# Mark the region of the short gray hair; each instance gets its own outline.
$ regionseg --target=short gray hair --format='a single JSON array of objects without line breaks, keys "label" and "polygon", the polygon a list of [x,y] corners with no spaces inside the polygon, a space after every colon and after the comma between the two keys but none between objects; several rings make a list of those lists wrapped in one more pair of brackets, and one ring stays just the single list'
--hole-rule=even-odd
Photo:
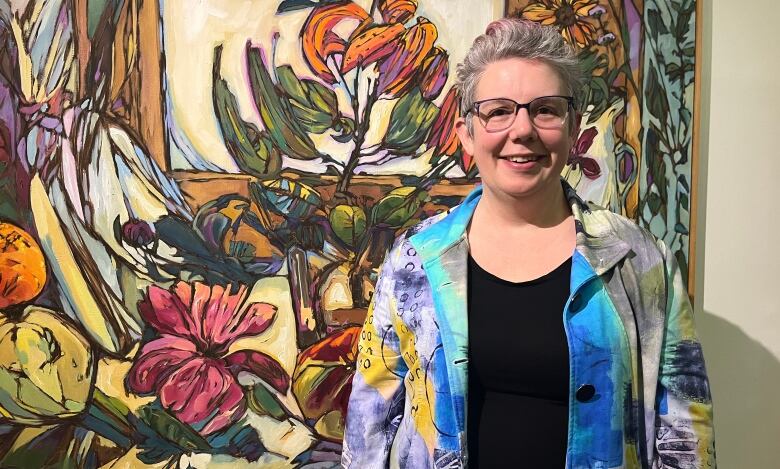
[{"label": "short gray hair", "polygon": [[[565,91],[575,97],[575,105],[579,104],[578,97],[583,78],[574,47],[567,43],[554,26],[546,26],[527,20],[516,18],[506,18],[494,21],[487,26],[485,33],[477,37],[461,63],[456,66],[457,79],[455,84],[461,97],[460,110],[463,117],[474,104],[477,85],[486,67],[491,63],[506,59],[516,58],[542,61],[552,68],[559,76]],[[471,120],[467,119],[469,131],[472,131]]]}]

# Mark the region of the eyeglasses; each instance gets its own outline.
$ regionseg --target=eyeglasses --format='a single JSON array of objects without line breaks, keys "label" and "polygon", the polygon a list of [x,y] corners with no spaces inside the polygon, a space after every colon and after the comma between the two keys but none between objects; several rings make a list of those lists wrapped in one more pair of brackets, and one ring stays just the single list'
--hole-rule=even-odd
[{"label": "eyeglasses", "polygon": [[566,121],[569,110],[574,104],[574,98],[570,96],[545,96],[534,99],[528,103],[519,103],[509,98],[498,98],[479,101],[474,103],[468,113],[473,112],[479,119],[487,132],[498,132],[508,129],[514,122],[521,107],[527,109],[532,123],[538,129],[554,129],[561,128]]}]

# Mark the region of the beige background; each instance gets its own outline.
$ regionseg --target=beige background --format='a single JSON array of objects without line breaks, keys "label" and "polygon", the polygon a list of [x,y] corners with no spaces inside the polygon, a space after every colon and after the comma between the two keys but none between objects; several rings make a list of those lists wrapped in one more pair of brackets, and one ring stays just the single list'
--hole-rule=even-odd
[{"label": "beige background", "polygon": [[699,0],[703,2],[702,107],[698,249],[696,263],[698,297],[696,301],[697,322],[712,384],[715,407],[716,440],[719,468],[780,469],[780,277],[780,253],[777,241],[780,230],[780,204],[778,200],[778,176],[780,172],[780,48],[777,35],[777,20],[780,16],[780,4],[773,0],[753,0],[737,2]]}]

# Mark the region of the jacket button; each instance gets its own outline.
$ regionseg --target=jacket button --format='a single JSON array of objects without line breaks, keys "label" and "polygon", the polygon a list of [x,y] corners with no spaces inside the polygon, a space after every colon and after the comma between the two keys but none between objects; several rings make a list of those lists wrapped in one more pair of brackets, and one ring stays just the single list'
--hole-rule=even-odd
[{"label": "jacket button", "polygon": [[582,309],[583,303],[582,297],[580,293],[577,293],[571,300],[569,306],[569,308],[570,312],[575,313]]},{"label": "jacket button", "polygon": [[580,402],[587,402],[591,400],[595,395],[596,390],[594,386],[590,384],[582,384],[577,390],[575,395],[576,399]]}]

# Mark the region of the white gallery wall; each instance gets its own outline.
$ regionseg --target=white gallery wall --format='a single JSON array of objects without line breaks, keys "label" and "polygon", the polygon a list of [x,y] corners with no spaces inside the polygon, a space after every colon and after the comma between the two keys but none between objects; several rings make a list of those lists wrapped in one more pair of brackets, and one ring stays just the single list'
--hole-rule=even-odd
[{"label": "white gallery wall", "polygon": [[777,31],[780,3],[775,0],[748,0],[741,2],[703,0],[702,30],[701,147],[700,161],[696,303],[697,324],[705,352],[715,405],[716,442],[719,468],[780,468],[780,275],[780,247],[777,242],[780,228],[780,44]]}]

